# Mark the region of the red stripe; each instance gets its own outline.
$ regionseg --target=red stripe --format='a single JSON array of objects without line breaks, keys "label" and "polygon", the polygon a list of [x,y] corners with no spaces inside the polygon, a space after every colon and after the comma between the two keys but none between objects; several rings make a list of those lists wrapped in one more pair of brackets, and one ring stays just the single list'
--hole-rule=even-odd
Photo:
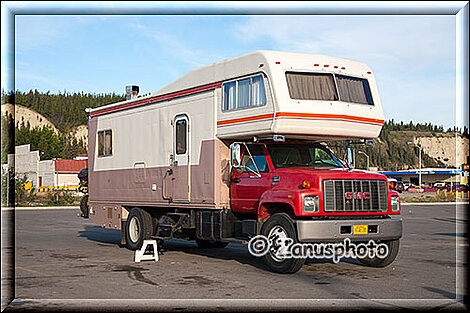
[{"label": "red stripe", "polygon": [[276,112],[276,117],[280,117],[303,118],[307,118],[330,119],[339,119],[351,121],[367,122],[370,123],[378,124],[382,125],[384,122],[384,120],[377,119],[364,117],[353,116],[349,115],[329,114],[322,114],[306,113],[284,112],[278,112],[277,114]]},{"label": "red stripe", "polygon": [[[277,118],[300,118],[323,119],[339,119],[354,122],[373,123],[371,124],[382,125],[384,122],[384,120],[362,117],[346,115],[328,114],[301,113],[290,112],[278,112],[275,116]],[[269,118],[273,118],[275,114],[264,114],[262,115],[252,116],[248,117],[231,119],[227,120],[218,121],[216,126],[221,126],[230,124],[234,124],[243,122],[260,120]]]},{"label": "red stripe", "polygon": [[212,90],[213,89],[220,88],[223,82],[218,82],[211,84],[197,87],[175,92],[154,97],[143,100],[137,101],[99,110],[90,113],[90,116],[94,116],[106,113],[112,112],[129,108],[135,107],[146,104],[158,102],[174,98],[188,95],[204,91]]},{"label": "red stripe", "polygon": [[273,118],[274,116],[274,114],[262,114],[264,115],[251,116],[249,117],[239,118],[227,120],[218,121],[217,124],[217,126],[225,125],[228,124],[244,122],[257,120],[264,119]]}]

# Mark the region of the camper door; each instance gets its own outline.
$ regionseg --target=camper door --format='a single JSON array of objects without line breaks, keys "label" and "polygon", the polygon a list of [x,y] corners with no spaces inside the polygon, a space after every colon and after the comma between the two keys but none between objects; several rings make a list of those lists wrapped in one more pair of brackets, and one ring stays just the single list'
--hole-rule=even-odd
[{"label": "camper door", "polygon": [[173,201],[176,202],[190,202],[190,134],[189,119],[187,115],[179,115],[175,117],[173,125],[173,153],[174,157],[173,166]]}]

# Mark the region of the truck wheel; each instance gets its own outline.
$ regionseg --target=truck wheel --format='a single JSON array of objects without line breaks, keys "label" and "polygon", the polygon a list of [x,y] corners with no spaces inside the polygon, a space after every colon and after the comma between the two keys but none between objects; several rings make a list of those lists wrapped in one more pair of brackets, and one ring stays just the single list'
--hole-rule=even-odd
[{"label": "truck wheel", "polygon": [[396,240],[387,241],[381,242],[388,246],[388,254],[385,258],[381,258],[377,257],[372,258],[366,257],[368,258],[358,258],[359,262],[367,266],[374,267],[385,267],[391,264],[395,259],[398,253],[399,249],[399,241],[398,239]]},{"label": "truck wheel", "polygon": [[81,216],[84,218],[89,218],[88,198],[88,197],[88,194],[81,198],[80,205]]},{"label": "truck wheel", "polygon": [[[261,234],[268,238],[269,243],[275,248],[282,248],[282,241],[289,238],[293,240],[292,244],[298,243],[297,237],[293,221],[286,213],[279,213],[271,216],[267,222],[262,227]],[[270,270],[277,273],[282,273],[284,274],[297,272],[304,265],[306,258],[280,258],[271,250],[263,256],[263,260]]]},{"label": "truck wheel", "polygon": [[230,243],[218,241],[206,240],[198,239],[198,238],[195,240],[199,248],[224,248]]},{"label": "truck wheel", "polygon": [[134,250],[141,249],[144,239],[148,239],[150,236],[154,235],[154,224],[152,216],[146,211],[139,208],[133,208],[130,212],[127,220],[125,232],[126,238],[126,244],[129,249]]}]

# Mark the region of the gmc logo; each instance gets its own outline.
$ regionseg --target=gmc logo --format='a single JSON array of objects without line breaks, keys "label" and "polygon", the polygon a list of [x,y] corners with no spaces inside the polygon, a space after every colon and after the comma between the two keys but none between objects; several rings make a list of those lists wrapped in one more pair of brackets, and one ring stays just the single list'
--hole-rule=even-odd
[{"label": "gmc logo", "polygon": [[366,199],[366,200],[370,199],[370,192],[345,192],[345,199],[349,200],[356,199]]}]

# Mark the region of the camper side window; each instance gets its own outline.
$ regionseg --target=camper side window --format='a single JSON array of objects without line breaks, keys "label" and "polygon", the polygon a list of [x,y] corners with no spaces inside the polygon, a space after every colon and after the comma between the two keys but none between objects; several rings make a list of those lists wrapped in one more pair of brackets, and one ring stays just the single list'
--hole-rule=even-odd
[{"label": "camper side window", "polygon": [[262,106],[266,104],[266,96],[263,78],[262,74],[254,76],[223,83],[223,102],[222,111],[229,111],[253,107]]},{"label": "camper side window", "polygon": [[186,121],[185,119],[181,119],[176,122],[176,154],[185,154],[187,149],[187,128]]},{"label": "camper side window", "polygon": [[104,131],[99,131],[98,134],[98,156],[108,156],[112,155],[112,130],[106,130]]}]

